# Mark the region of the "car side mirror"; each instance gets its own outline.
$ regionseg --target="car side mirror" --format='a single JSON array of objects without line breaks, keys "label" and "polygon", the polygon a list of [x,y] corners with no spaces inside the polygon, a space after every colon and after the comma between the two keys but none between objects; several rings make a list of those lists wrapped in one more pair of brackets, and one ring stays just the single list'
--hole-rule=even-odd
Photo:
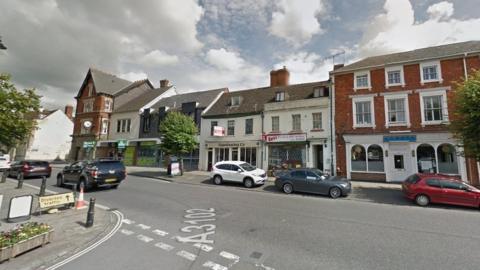
[{"label": "car side mirror", "polygon": [[237,172],[240,173],[243,171],[240,169],[238,169]]}]

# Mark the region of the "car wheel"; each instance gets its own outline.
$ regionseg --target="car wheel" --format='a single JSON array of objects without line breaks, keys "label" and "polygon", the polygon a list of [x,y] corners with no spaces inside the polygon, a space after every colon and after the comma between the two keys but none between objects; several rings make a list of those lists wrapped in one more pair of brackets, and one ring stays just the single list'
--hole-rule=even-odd
[{"label": "car wheel", "polygon": [[427,206],[430,202],[430,201],[429,197],[423,194],[422,194],[415,196],[415,202],[420,206]]},{"label": "car wheel", "polygon": [[332,187],[329,191],[329,196],[334,199],[335,199],[341,196],[342,192],[341,191],[338,187]]},{"label": "car wheel", "polygon": [[285,183],[287,184],[284,184],[282,188],[284,192],[284,193],[289,194],[291,194],[293,191],[293,185],[289,183]]},{"label": "car wheel", "polygon": [[244,181],[244,186],[247,188],[252,188],[254,185],[254,183],[252,179],[250,178],[246,178]]},{"label": "car wheel", "polygon": [[223,180],[221,176],[219,175],[215,175],[213,179],[214,184],[218,185],[222,184]]},{"label": "car wheel", "polygon": [[63,187],[63,177],[60,173],[57,177],[57,187]]}]

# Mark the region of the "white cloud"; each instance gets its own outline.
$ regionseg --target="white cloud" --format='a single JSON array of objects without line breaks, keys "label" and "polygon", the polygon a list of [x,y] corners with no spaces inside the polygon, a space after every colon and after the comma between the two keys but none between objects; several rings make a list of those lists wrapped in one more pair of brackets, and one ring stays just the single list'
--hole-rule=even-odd
[{"label": "white cloud", "polygon": [[284,57],[285,58],[275,65],[275,69],[283,68],[281,67],[285,66],[290,72],[290,83],[294,84],[299,83],[311,82],[316,81],[327,80],[329,75],[328,71],[332,70],[332,65],[331,61],[327,61],[323,59],[318,55],[314,53],[299,52],[297,53],[291,54]]},{"label": "white cloud", "polygon": [[369,26],[367,24],[359,49],[360,55],[365,56],[376,55],[384,53],[402,51],[431,46],[463,41],[480,39],[480,18],[461,20],[453,18],[454,11],[454,7],[452,3],[444,1],[430,6],[427,11],[430,16],[426,21],[420,22],[415,22],[414,15],[414,10],[409,0],[386,0],[384,7],[384,13],[377,15]]},{"label": "white cloud", "polygon": [[207,52],[206,57],[207,62],[211,64],[220,69],[234,70],[238,70],[244,66],[245,62],[238,54],[234,52],[230,52],[223,48],[218,49],[211,49]]},{"label": "white cloud", "polygon": [[124,73],[117,76],[120,77],[120,78],[128,80],[133,82],[134,81],[142,80],[147,78],[148,77],[146,73],[142,71],[138,71],[140,72],[132,72]]},{"label": "white cloud", "polygon": [[157,50],[153,50],[140,58],[140,63],[147,66],[155,66],[159,65],[161,66],[172,65],[178,63],[179,59],[178,56],[174,55],[170,55],[162,51]]},{"label": "white cloud", "polygon": [[298,0],[294,1],[282,0],[278,3],[279,11],[273,12],[271,24],[269,28],[270,33],[273,35],[284,39],[290,43],[296,46],[302,45],[310,41],[313,35],[322,33],[323,31],[317,17],[319,15],[324,11],[325,7],[321,0]]}]

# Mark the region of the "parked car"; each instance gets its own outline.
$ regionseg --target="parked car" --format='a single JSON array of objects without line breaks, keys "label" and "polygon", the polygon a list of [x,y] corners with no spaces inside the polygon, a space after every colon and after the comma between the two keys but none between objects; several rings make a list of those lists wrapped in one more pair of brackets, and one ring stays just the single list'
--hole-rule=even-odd
[{"label": "parked car", "polygon": [[19,179],[23,176],[23,178],[36,177],[44,177],[50,178],[52,169],[49,162],[45,161],[27,160],[22,161],[16,161],[12,163],[9,172],[9,176]]},{"label": "parked car", "polygon": [[6,154],[2,154],[4,155],[0,155],[0,171],[4,171],[10,169],[10,156]]},{"label": "parked car", "polygon": [[228,182],[232,182],[243,183],[244,187],[250,188],[256,185],[263,185],[267,178],[265,171],[257,168],[248,163],[240,161],[223,161],[215,164],[212,169],[211,174],[211,178],[215,184],[219,185],[223,183],[224,181]]},{"label": "parked car", "polygon": [[480,207],[480,190],[461,181],[456,177],[440,174],[419,174],[410,175],[402,184],[402,191],[407,198],[413,200],[420,206],[426,206],[431,203],[448,204],[475,207]]},{"label": "parked car", "polygon": [[79,190],[82,186],[85,191],[94,188],[107,186],[116,189],[126,177],[126,169],[123,163],[118,160],[97,160],[93,161],[81,161],[75,162],[63,168],[62,171],[57,174],[57,186],[77,184]]},{"label": "parked car", "polygon": [[324,195],[328,195],[332,198],[337,198],[341,196],[347,196],[351,191],[351,183],[345,178],[330,176],[317,169],[307,168],[299,168],[295,169],[291,169],[278,175],[275,180],[275,186],[279,189],[288,194],[296,191],[301,192],[311,193]]}]

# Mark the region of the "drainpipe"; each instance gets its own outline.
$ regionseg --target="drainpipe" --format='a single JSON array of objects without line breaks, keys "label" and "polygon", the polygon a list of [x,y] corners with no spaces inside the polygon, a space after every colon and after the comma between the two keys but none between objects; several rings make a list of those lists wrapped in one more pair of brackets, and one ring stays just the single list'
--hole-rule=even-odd
[{"label": "drainpipe", "polygon": [[264,129],[264,113],[262,110],[261,115],[261,147],[261,155],[260,168],[264,169],[263,168],[263,163],[265,151],[264,150],[264,143],[263,139]]},{"label": "drainpipe", "polygon": [[464,70],[465,81],[469,80],[468,79],[468,73],[467,69],[466,58],[468,54],[466,51],[464,54],[463,60]]},{"label": "drainpipe", "polygon": [[333,97],[334,93],[333,89],[334,81],[333,83],[334,77],[334,76],[329,78],[329,92],[330,122],[330,169],[330,173],[331,175],[335,175],[336,173],[334,161],[334,154],[333,152],[336,148],[334,144],[334,140],[333,135],[334,137],[333,124],[334,119],[333,114]]}]

